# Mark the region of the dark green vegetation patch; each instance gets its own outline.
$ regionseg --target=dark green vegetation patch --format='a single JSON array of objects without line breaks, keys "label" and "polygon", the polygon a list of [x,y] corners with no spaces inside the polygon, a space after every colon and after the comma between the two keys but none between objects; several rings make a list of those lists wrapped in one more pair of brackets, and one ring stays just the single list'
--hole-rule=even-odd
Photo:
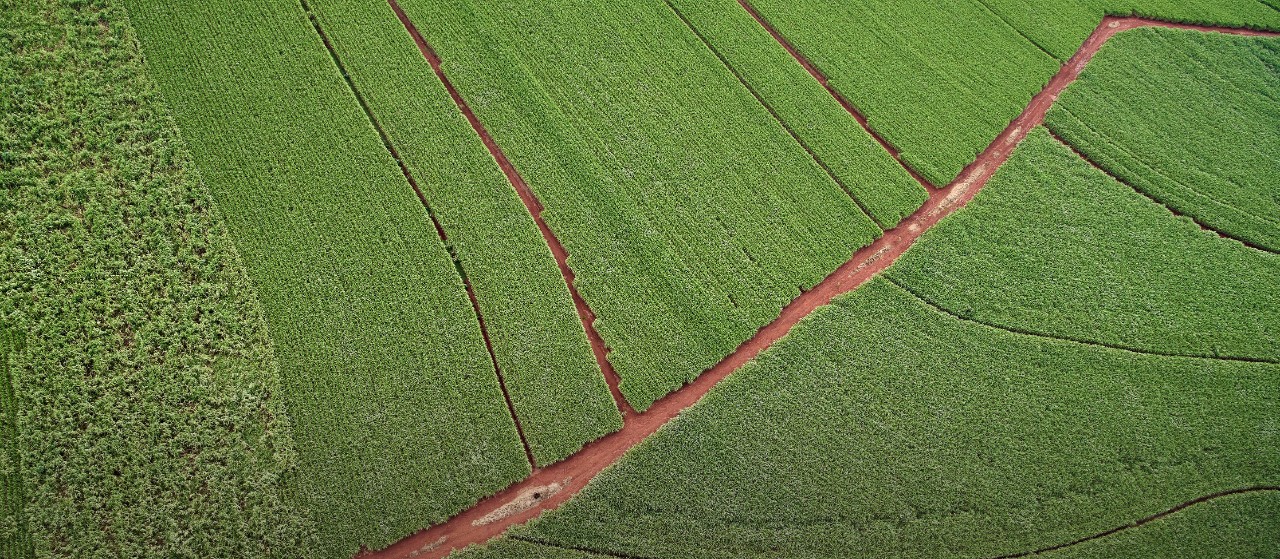
[{"label": "dark green vegetation patch", "polygon": [[[4,483],[0,549],[4,556],[73,557],[290,557],[311,546],[308,529],[286,486],[298,473],[270,340],[243,268],[145,70],[122,8],[110,2],[0,1],[0,161],[0,324],[5,324],[4,377],[12,381],[13,397],[0,397],[4,415],[16,420],[17,437],[5,433],[0,471]],[[20,495],[33,546],[23,542],[11,499]],[[13,343],[18,332],[26,343],[18,350]],[[12,485],[20,463],[21,488]]]},{"label": "dark green vegetation patch", "polygon": [[29,557],[33,554],[32,543],[25,516],[25,491],[20,462],[16,402],[10,370],[11,354],[21,350],[23,345],[23,337],[0,326],[0,556],[7,559]]}]

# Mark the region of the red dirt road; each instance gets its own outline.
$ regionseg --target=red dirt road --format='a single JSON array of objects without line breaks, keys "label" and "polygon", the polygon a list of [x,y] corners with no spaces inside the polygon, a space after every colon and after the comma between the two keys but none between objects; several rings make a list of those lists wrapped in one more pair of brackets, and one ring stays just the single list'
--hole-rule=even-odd
[{"label": "red dirt road", "polygon": [[[569,500],[595,476],[708,393],[719,382],[786,335],[799,322],[817,308],[854,289],[888,267],[928,229],[974,197],[1031,129],[1042,123],[1048,108],[1075,78],[1106,40],[1123,30],[1152,26],[1253,35],[1278,36],[1274,33],[1169,23],[1133,17],[1106,17],[1075,54],[994,141],[949,185],[941,189],[930,188],[930,196],[923,206],[869,246],[856,251],[851,258],[810,290],[803,293],[782,309],[779,316],[693,382],[659,400],[644,413],[635,413],[617,391],[617,376],[606,358],[605,345],[591,325],[595,317],[574,289],[566,251],[540,217],[542,206],[443,72],[438,58],[394,0],[387,0],[528,207],[561,268],[614,396],[624,414],[624,428],[589,444],[562,462],[535,471],[531,476],[487,498],[444,523],[416,533],[381,551],[361,553],[358,557],[384,559],[437,559],[470,544],[482,543]],[[826,86],[826,78],[743,1],[743,6],[816,78]],[[832,88],[827,88],[865,128],[866,120]],[[887,150],[897,158],[897,150],[868,128]]]}]

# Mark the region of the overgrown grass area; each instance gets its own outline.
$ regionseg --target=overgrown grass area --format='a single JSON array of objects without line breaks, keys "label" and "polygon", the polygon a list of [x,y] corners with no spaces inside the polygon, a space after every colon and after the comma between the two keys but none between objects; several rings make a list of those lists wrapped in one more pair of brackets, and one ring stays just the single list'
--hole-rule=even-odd
[{"label": "overgrown grass area", "polygon": [[285,557],[312,546],[307,518],[291,498],[298,470],[277,367],[263,318],[245,270],[154,86],[146,74],[126,14],[117,2],[5,0],[0,6],[0,158],[0,324],[6,326],[0,342],[0,553],[4,557]]},{"label": "overgrown grass area", "polygon": [[471,282],[512,401],[535,459],[541,464],[555,462],[578,450],[583,444],[622,427],[620,415],[594,357],[556,262],[523,204],[388,5],[357,0],[309,0],[351,78],[420,187],[449,240],[450,247]]},{"label": "overgrown grass area", "polygon": [[547,207],[545,219],[567,248],[580,292],[598,316],[596,327],[612,350],[609,358],[622,378],[621,391],[640,411],[721,359],[771,319],[803,289],[813,285],[881,231],[665,4],[640,0],[613,2],[546,2],[538,0],[467,4],[430,0],[415,0],[402,6],[442,58],[445,71]]},{"label": "overgrown grass area", "polygon": [[1280,362],[1280,290],[1280,256],[1252,249],[1204,230],[1086,163],[1041,128],[1033,131],[981,194],[980,201],[934,227],[886,273],[919,296],[957,316],[1005,328],[1150,352]]},{"label": "overgrown grass area", "polygon": [[24,337],[0,327],[0,557],[16,559],[31,557],[33,553],[32,541],[26,522],[26,490],[22,475],[19,434],[16,427],[17,411],[10,369],[10,354],[22,350]]},{"label": "overgrown grass area", "polygon": [[306,554],[317,557],[348,558],[362,546],[381,547],[446,517],[531,472],[461,278],[424,208],[380,139],[300,5],[293,0],[247,1],[203,0],[179,3],[156,0],[127,0],[153,75],[171,106],[195,161],[221,210],[260,297],[280,367],[300,460],[296,506],[311,510],[321,541]]},{"label": "overgrown grass area", "polygon": [[1222,233],[1280,254],[1280,136],[1280,38],[1264,38],[1153,28],[1123,32],[1106,45],[1050,111],[1045,125],[1106,171],[1172,208]]}]

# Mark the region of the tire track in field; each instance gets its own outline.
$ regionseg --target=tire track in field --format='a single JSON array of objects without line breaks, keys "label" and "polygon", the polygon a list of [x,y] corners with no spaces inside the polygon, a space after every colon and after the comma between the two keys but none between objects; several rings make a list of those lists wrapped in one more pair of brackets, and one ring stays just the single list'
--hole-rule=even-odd
[{"label": "tire track in field", "polygon": [[1234,495],[1265,492],[1280,492],[1280,486],[1254,486],[1221,491],[1186,501],[1170,508],[1124,525],[1067,542],[1034,550],[998,556],[991,559],[1017,559],[1056,551],[1107,537],[1122,532],[1138,528],[1155,521],[1160,520],[1192,506],[1205,503],[1220,498]]},{"label": "tire track in field", "polygon": [[1074,145],[1061,136],[1052,127],[1045,125],[1046,129],[1055,140],[1072,151],[1079,158],[1115,181],[1128,187],[1152,202],[1162,207],[1176,217],[1188,219],[1205,231],[1211,232],[1221,238],[1237,242],[1249,248],[1272,254],[1280,255],[1279,251],[1267,248],[1214,227],[1195,217],[1181,212],[1140,188],[1114,174],[1086,155]]},{"label": "tire track in field", "polygon": [[561,505],[583,489],[593,478],[708,393],[719,382],[778,341],[811,312],[854,289],[887,268],[927,230],[973,198],[1031,130],[1042,123],[1050,107],[1108,39],[1123,30],[1153,26],[1244,35],[1276,37],[1279,33],[1224,27],[1171,23],[1146,18],[1107,16],[1029,104],[951,183],[941,188],[933,187],[901,159],[896,149],[868,125],[865,117],[827,82],[827,78],[743,0],[738,1],[897,161],[923,185],[928,185],[929,197],[922,206],[871,244],[854,252],[851,258],[809,290],[802,293],[783,308],[778,317],[761,328],[724,359],[681,388],[659,399],[643,414],[629,408],[617,388],[617,376],[607,362],[603,342],[590,324],[594,316],[572,287],[572,272],[567,266],[565,250],[540,217],[542,206],[443,72],[441,62],[397,4],[397,0],[387,0],[458,105],[526,203],[560,265],[616,401],[624,412],[624,428],[591,442],[565,460],[542,469],[438,525],[417,532],[384,549],[359,553],[360,559],[439,559],[468,545],[482,543]]},{"label": "tire track in field", "polygon": [[705,37],[670,0],[662,0],[665,4],[681,21],[684,25],[719,61],[791,137],[827,175],[827,176],[845,192],[865,215],[882,231],[886,229],[885,225],[878,219],[854,193],[809,146],[799,137],[791,126],[779,116],[775,110],[722,54]]},{"label": "tire track in field", "polygon": [[510,416],[514,423],[530,468],[536,469],[537,465],[527,439],[520,419],[514,408],[503,374],[496,357],[484,318],[472,285],[456,250],[450,242],[446,233],[433,209],[381,124],[354,83],[350,75],[310,6],[307,0],[299,0],[301,6],[349,89],[356,99],[370,123],[377,132],[385,148],[396,162],[404,177],[415,193],[424,207],[440,240],[446,249],[462,282],[476,318],[487,351],[498,380],[500,389]]},{"label": "tire track in field", "polygon": [[1174,358],[1197,359],[1244,363],[1280,364],[1278,360],[1241,356],[1220,356],[1156,351],[1123,345],[1103,343],[1080,338],[1048,334],[1036,331],[1001,325],[972,318],[962,316],[913,290],[901,281],[885,275],[885,280],[896,286],[908,295],[938,312],[960,321],[1013,334],[1107,349],[1152,356]]},{"label": "tire track in field", "polygon": [[596,315],[578,292],[574,284],[575,276],[567,262],[568,254],[566,249],[542,218],[544,207],[499,146],[443,71],[441,60],[400,6],[396,0],[388,0],[389,5],[441,82],[460,111],[470,124],[502,171],[530,214],[551,251],[568,289],[594,354],[614,400],[623,417],[624,428],[629,418],[637,413],[620,391],[620,377],[606,357],[610,351],[594,326]]}]

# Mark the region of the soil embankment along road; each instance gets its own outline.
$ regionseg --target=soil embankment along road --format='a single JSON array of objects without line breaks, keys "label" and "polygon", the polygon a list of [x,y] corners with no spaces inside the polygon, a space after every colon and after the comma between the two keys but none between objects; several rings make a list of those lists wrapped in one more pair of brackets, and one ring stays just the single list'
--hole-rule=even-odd
[{"label": "soil embankment along road", "polygon": [[[889,266],[929,228],[973,198],[1031,130],[1042,123],[1049,108],[1109,38],[1124,30],[1152,26],[1273,37],[1280,34],[1241,29],[1170,23],[1135,17],[1106,17],[1077,51],[1029,104],[952,183],[943,188],[930,188],[930,198],[915,212],[870,245],[855,252],[851,258],[815,286],[784,307],[779,316],[693,382],[657,401],[644,413],[635,413],[618,391],[618,378],[606,358],[607,348],[593,327],[594,315],[573,287],[573,274],[567,264],[567,252],[540,216],[543,207],[444,73],[438,57],[394,0],[387,0],[399,18],[530,211],[554,255],[569,287],[598,361],[624,417],[624,428],[589,444],[566,460],[534,471],[533,475],[482,501],[444,523],[416,533],[383,550],[363,553],[361,557],[384,559],[434,559],[471,544],[482,543],[569,500],[595,476],[710,391],[719,382],[787,334],[802,318],[840,295],[849,292]],[[744,1],[740,2],[824,87],[828,80]],[[832,87],[826,89],[866,128],[866,119]],[[870,128],[866,129],[902,164],[895,148]],[[929,184],[904,163],[904,167],[925,184]]]}]

